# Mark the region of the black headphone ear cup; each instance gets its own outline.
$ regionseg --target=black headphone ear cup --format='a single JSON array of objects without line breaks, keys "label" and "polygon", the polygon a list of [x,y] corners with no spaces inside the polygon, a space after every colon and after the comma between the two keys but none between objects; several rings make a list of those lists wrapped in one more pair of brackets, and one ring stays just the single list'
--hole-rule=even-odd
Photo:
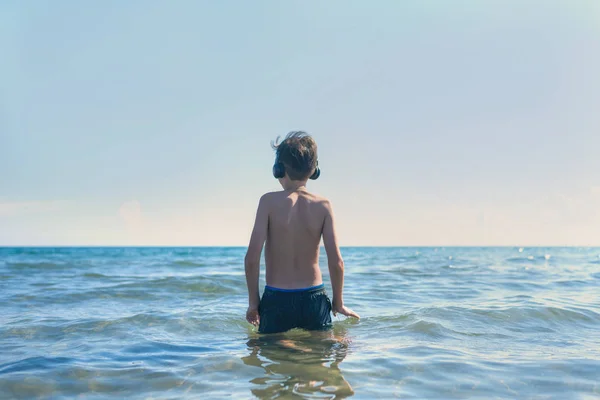
[{"label": "black headphone ear cup", "polygon": [[320,174],[320,168],[317,166],[314,172],[311,176],[310,178],[311,180],[315,180],[319,178]]},{"label": "black headphone ear cup", "polygon": [[283,178],[285,175],[285,168],[283,164],[278,162],[274,164],[273,169],[273,176],[278,179]]}]

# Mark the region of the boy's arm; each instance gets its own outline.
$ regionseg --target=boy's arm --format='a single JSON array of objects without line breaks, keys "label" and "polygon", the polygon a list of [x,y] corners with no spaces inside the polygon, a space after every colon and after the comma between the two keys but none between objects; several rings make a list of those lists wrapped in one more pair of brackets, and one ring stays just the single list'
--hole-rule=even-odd
[{"label": "boy's arm", "polygon": [[343,295],[344,273],[344,262],[338,244],[336,231],[335,220],[332,207],[330,201],[325,201],[326,214],[323,227],[323,240],[328,260],[328,265],[333,294],[333,310],[334,315],[338,312],[344,315],[359,318],[359,315],[350,309],[344,306]]},{"label": "boy's arm", "polygon": [[343,274],[344,270],[344,264],[338,244],[334,216],[331,204],[328,200],[325,204],[326,213],[323,228],[323,241],[327,256],[333,295],[333,302],[337,304],[343,304],[343,282],[344,278]]},{"label": "boy's arm", "polygon": [[245,259],[245,272],[248,289],[249,301],[249,308],[257,309],[260,301],[259,288],[260,259],[263,247],[267,237],[268,225],[268,209],[266,196],[262,196],[259,202],[254,225],[251,236]]}]

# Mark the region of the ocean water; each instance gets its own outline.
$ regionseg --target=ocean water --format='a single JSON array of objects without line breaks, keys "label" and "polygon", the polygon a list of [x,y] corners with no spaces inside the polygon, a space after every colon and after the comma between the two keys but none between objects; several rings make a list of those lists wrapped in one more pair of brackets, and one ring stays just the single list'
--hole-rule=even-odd
[{"label": "ocean water", "polygon": [[[251,399],[373,399],[378,398],[455,399],[600,399],[600,248],[500,248],[342,248],[346,266],[345,303],[362,315],[360,322],[336,316],[333,330],[323,333],[292,331],[282,335],[261,336],[244,320],[247,296],[243,265],[245,248],[0,248],[0,398],[102,399],[107,398],[148,399]],[[321,262],[325,283],[330,285],[323,251]]]}]

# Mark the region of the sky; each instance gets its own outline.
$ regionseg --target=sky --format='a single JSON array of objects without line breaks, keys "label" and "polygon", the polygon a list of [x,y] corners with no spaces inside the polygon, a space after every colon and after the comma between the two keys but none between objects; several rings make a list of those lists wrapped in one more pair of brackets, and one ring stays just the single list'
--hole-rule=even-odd
[{"label": "sky", "polygon": [[260,195],[281,188],[271,174],[274,155],[269,142],[293,130],[305,130],[316,139],[322,176],[307,187],[332,200],[341,245],[388,246],[600,246],[600,2],[593,0],[430,0],[176,1],[26,2],[7,0],[0,3],[0,245],[151,245],[180,246],[247,245]]}]

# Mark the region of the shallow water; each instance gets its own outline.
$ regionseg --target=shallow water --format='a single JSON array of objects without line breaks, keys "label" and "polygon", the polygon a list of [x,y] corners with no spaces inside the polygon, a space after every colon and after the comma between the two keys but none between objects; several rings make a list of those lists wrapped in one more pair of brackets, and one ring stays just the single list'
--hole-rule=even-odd
[{"label": "shallow water", "polygon": [[[333,331],[322,333],[292,331],[282,335],[258,336],[244,318],[247,298],[243,265],[244,248],[1,248],[0,253],[0,398],[128,398],[133,399],[244,398],[370,399],[377,398],[460,399],[600,399],[600,248],[342,248],[346,264],[345,302],[363,317],[358,322],[336,317]],[[327,286],[326,258],[322,254],[321,263]]]}]

